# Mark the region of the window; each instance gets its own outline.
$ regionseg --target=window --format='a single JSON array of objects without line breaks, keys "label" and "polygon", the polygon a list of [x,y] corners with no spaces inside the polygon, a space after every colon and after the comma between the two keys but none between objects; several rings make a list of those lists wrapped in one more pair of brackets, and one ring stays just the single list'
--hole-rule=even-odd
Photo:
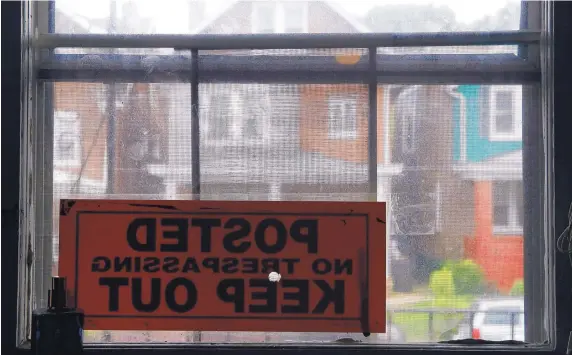
[{"label": "window", "polygon": [[[182,198],[180,186],[210,184],[213,196],[222,196],[223,185],[284,183],[311,186],[311,194],[319,195],[324,185],[367,187],[367,191],[384,190],[390,202],[403,192],[402,215],[411,220],[409,231],[388,227],[391,239],[388,254],[398,255],[388,278],[388,336],[352,334],[272,333],[209,331],[151,332],[107,330],[86,335],[86,346],[96,353],[95,343],[121,343],[112,350],[121,353],[134,342],[186,343],[180,347],[197,349],[197,344],[234,343],[336,342],[339,336],[370,343],[363,346],[364,352],[372,346],[390,347],[395,343],[432,343],[454,339],[452,332],[472,299],[495,293],[508,295],[514,279],[522,276],[525,259],[528,273],[533,271],[538,287],[526,287],[526,297],[533,297],[551,285],[542,272],[542,263],[530,263],[530,257],[544,259],[542,247],[508,258],[506,245],[478,245],[472,249],[469,242],[488,243],[478,233],[496,228],[496,222],[521,226],[522,234],[533,233],[522,228],[523,213],[501,212],[492,227],[490,215],[497,213],[488,189],[477,189],[495,179],[484,167],[474,189],[454,189],[461,177],[451,170],[453,146],[460,140],[447,86],[454,83],[467,100],[466,160],[472,164],[501,166],[495,158],[513,145],[493,144],[473,130],[483,120],[495,118],[495,129],[501,135],[508,135],[503,119],[496,119],[507,112],[501,103],[508,101],[537,108],[524,111],[523,128],[547,119],[546,114],[539,118],[540,95],[522,94],[540,88],[539,37],[540,7],[551,6],[542,2],[521,6],[519,2],[499,11],[479,3],[467,20],[449,6],[409,4],[404,8],[371,4],[359,21],[352,17],[353,3],[318,2],[326,10],[308,17],[297,2],[254,3],[253,28],[248,23],[245,2],[233,2],[212,11],[217,17],[203,27],[190,25],[182,8],[153,4],[139,5],[151,20],[134,19],[119,32],[130,34],[148,33],[153,21],[160,36],[110,36],[116,16],[98,1],[92,1],[91,28],[103,29],[82,38],[58,25],[58,21],[75,21],[78,17],[70,11],[87,12],[68,1],[56,0],[54,7],[48,2],[28,2],[32,32],[27,29],[24,35],[42,34],[32,42],[30,68],[38,68],[35,78],[22,129],[33,134],[29,160],[23,157],[22,176],[32,176],[35,188],[23,187],[21,193],[32,204],[22,212],[22,244],[35,247],[32,275],[41,281],[52,260],[51,250],[40,248],[52,222],[51,174],[40,174],[54,156],[41,154],[42,136],[36,137],[41,126],[26,127],[36,116],[49,121],[55,108],[81,112],[78,138],[84,135],[97,143],[84,172],[95,176],[103,164],[110,167],[105,192],[80,193],[80,197],[147,199]],[[161,99],[167,100],[169,109],[138,103],[141,112],[152,111],[166,133],[169,156],[162,178],[153,178],[142,164],[122,165],[117,162],[129,153],[109,117],[98,132],[98,120],[84,119],[84,113],[97,111],[92,97],[81,93],[83,85],[102,91],[98,86],[110,83],[161,83]],[[438,268],[464,258],[470,257],[482,268],[488,289],[466,297],[451,293],[438,299],[429,285]],[[534,335],[526,340],[544,349],[553,345],[552,336],[543,326],[543,319],[551,319],[544,301],[527,302],[527,315],[541,318],[526,324]],[[485,114],[477,108],[490,98],[473,94],[476,88],[495,85],[527,89],[508,98],[495,93],[494,115]],[[402,85],[417,90],[415,97],[404,95],[399,106],[387,107],[387,112],[402,111],[388,122],[381,99],[389,85]],[[289,47],[325,47],[321,39],[333,47],[363,47],[357,63],[349,64],[338,56],[349,48],[327,48],[302,57]],[[30,301],[25,295],[44,295],[45,285],[33,279],[34,289],[26,272],[21,272],[23,280],[17,290],[23,305]],[[394,161],[382,161],[388,149],[415,151],[420,159],[405,168],[397,153]],[[438,178],[443,199],[440,210],[428,211],[425,196]],[[273,37],[239,36],[235,34],[308,32],[310,27],[321,35],[304,35],[298,44],[287,35]],[[224,22],[226,18],[238,19],[225,37],[210,32],[215,21]],[[265,100],[235,87],[250,84],[256,94],[277,87],[287,89]],[[77,94],[52,100],[50,93],[66,85],[77,89]],[[530,201],[531,211],[544,217],[546,201],[540,198]],[[42,5],[56,12],[55,33],[48,31],[47,11],[41,12]],[[408,54],[382,51],[397,41],[403,42]],[[369,193],[348,192],[347,200],[372,199]],[[272,47],[272,55],[253,56],[245,51]],[[539,132],[530,136],[539,147],[551,137]],[[402,37],[374,36],[367,32],[405,32]],[[501,270],[490,255],[509,264],[514,271]],[[500,37],[473,32],[515,30]],[[214,36],[208,45],[190,34],[207,34]],[[426,211],[443,217],[438,233],[434,233],[435,218]],[[290,352],[290,348],[260,348],[260,352]],[[50,52],[42,49],[60,49],[75,46],[74,53]],[[526,57],[513,54],[515,48],[530,49]],[[30,324],[25,311],[21,312],[18,324]],[[394,180],[402,180],[405,191],[396,191]],[[535,162],[552,158],[536,151]],[[539,179],[538,186],[548,189],[549,179]],[[20,341],[29,336],[23,326],[19,331]],[[193,46],[193,56],[177,49]],[[511,50],[490,51],[501,43]],[[202,90],[212,84],[226,90]],[[377,130],[367,130],[368,123],[377,122]],[[129,184],[137,184],[137,193],[129,192]],[[532,31],[520,31],[520,17],[528,20],[521,28]],[[440,31],[433,37],[424,33],[428,30]],[[149,143],[142,151],[157,151]],[[200,135],[193,127],[198,117]],[[449,348],[450,344],[439,344],[439,349]],[[531,238],[522,238],[521,243],[528,244]],[[524,173],[514,178],[531,178]],[[519,124],[513,116],[511,126]],[[245,344],[244,352],[254,348]],[[413,37],[408,32],[423,32]],[[167,195],[164,185],[171,184]],[[41,194],[44,185],[47,197]]]},{"label": "window", "polygon": [[260,1],[252,2],[253,10],[252,20],[253,22],[253,33],[303,33],[307,32],[308,24],[307,3],[302,1]]},{"label": "window", "polygon": [[284,26],[284,33],[301,33],[306,32],[307,24],[307,4],[303,2],[284,2],[282,6]]},{"label": "window", "polygon": [[500,141],[513,141],[522,139],[522,89],[517,86],[493,86],[490,91],[490,106],[489,110],[490,114],[490,136],[491,140]]},{"label": "window", "polygon": [[54,165],[64,167],[77,167],[81,165],[81,133],[80,122],[78,114],[75,112],[68,112],[56,111],[54,114]]},{"label": "window", "polygon": [[339,97],[330,97],[328,101],[328,131],[330,139],[356,139],[357,135],[357,98]]},{"label": "window", "polygon": [[277,24],[277,5],[273,2],[256,2],[252,4],[253,8],[253,14],[252,18],[253,24],[253,33],[272,33],[276,32]]},{"label": "window", "polygon": [[253,90],[247,85],[240,85],[230,89],[223,85],[216,84],[208,86],[210,99],[203,112],[200,126],[205,144],[210,145],[222,146],[259,145],[264,143],[267,138],[270,104],[268,92],[257,90]]},{"label": "window", "polygon": [[239,109],[241,104],[238,100],[233,100],[237,95],[227,94],[223,94],[221,95],[213,95],[210,100],[209,111],[201,125],[206,143],[207,142],[223,143],[226,141],[231,141],[240,135],[239,128],[235,123],[236,117],[240,117]]},{"label": "window", "polygon": [[493,184],[493,222],[495,234],[522,234],[523,218],[523,187],[521,181],[495,181]]}]

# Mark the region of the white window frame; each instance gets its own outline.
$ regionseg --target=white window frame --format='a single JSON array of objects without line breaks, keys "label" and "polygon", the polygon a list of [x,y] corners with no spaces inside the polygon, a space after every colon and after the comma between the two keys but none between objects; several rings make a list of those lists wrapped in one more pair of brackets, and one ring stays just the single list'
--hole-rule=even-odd
[{"label": "white window frame", "polygon": [[[508,194],[509,201],[508,202],[508,223],[505,225],[497,225],[495,222],[494,210],[495,212],[495,195],[492,196],[492,207],[493,235],[522,235],[523,231],[523,225],[518,223],[518,218],[519,208],[517,198],[518,194],[516,190],[519,187],[521,180],[497,180],[493,182],[493,193],[495,190],[495,183],[506,183],[509,189]],[[521,209],[520,213],[523,214],[525,212]],[[521,215],[521,219],[525,216]]]},{"label": "white window frame", "polygon": [[[401,147],[402,153],[414,153],[418,145],[417,138],[418,124],[419,124],[417,116],[417,97],[420,87],[416,85],[405,89],[400,93],[398,94],[397,98],[395,119],[397,124],[401,123]],[[409,133],[411,135],[411,147],[407,143],[409,139],[405,139]],[[402,117],[408,117],[411,119],[402,119]],[[409,127],[413,130],[409,132]]]},{"label": "white window frame", "polygon": [[[358,133],[358,97],[354,95],[333,95],[328,97],[327,125],[328,135],[329,139],[340,140],[352,140],[357,139]],[[339,127],[337,130],[334,121],[339,121]],[[334,117],[337,112],[341,112],[341,117]],[[347,116],[344,115],[346,110],[350,110]]]},{"label": "white window frame", "polygon": [[[74,168],[82,166],[82,150],[81,127],[80,115],[76,112],[70,111],[54,111],[54,166],[58,168]],[[57,148],[57,137],[65,131],[68,131],[71,130],[71,135],[73,138],[74,146],[71,159],[59,159],[59,152]]]},{"label": "white window frame", "polygon": [[[495,85],[490,87],[489,104],[489,137],[491,141],[518,141],[522,140],[522,89],[520,86],[512,85]],[[496,128],[496,120],[498,115],[507,113],[498,110],[497,99],[498,94],[502,92],[509,92],[513,95],[512,106],[512,132],[498,132]]]},{"label": "white window frame", "polygon": [[260,7],[272,5],[274,14],[274,33],[286,33],[286,13],[285,6],[291,6],[294,4],[301,5],[303,20],[303,26],[300,33],[307,33],[309,25],[308,22],[308,3],[305,1],[293,1],[289,2],[273,1],[252,1],[252,12],[251,16],[252,26],[252,33],[260,33],[259,22],[260,14],[259,16]]},{"label": "white window frame", "polygon": [[436,232],[441,232],[441,231],[443,227],[443,223],[442,218],[443,220],[442,207],[443,209],[442,196],[443,192],[441,186],[441,181],[437,179],[435,190],[435,197],[436,211],[435,215],[436,223]]}]

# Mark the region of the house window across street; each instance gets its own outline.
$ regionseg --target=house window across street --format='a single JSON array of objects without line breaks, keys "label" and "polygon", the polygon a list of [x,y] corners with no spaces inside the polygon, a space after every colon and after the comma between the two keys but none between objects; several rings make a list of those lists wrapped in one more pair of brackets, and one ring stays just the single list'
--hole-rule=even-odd
[{"label": "house window across street", "polygon": [[78,114],[75,112],[57,111],[54,114],[54,165],[64,167],[76,167],[81,165],[81,137],[80,122]]},{"label": "house window across street", "polygon": [[252,29],[254,33],[303,33],[307,32],[307,21],[308,23],[307,5],[305,2],[297,1],[286,2],[264,1],[257,1],[252,3],[253,8],[252,17]]},{"label": "house window across street", "polygon": [[490,136],[491,140],[502,141],[522,140],[522,88],[519,86],[492,86],[490,90],[490,97],[489,101],[490,105],[489,111],[490,113]]},{"label": "house window across street", "polygon": [[523,186],[521,181],[495,181],[493,184],[493,225],[495,234],[521,234],[523,226]]},{"label": "house window across street", "polygon": [[357,98],[353,98],[345,96],[343,97],[334,97],[329,97],[328,104],[328,135],[330,139],[356,139],[357,135]]}]

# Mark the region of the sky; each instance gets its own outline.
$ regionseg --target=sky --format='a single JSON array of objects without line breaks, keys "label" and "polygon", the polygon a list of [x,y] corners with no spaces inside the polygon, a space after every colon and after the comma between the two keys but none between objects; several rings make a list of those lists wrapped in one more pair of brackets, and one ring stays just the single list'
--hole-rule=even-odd
[{"label": "sky", "polygon": [[[457,20],[461,22],[471,22],[487,15],[495,13],[499,9],[505,6],[508,0],[481,0],[477,1],[471,0],[405,0],[337,0],[336,2],[347,11],[357,16],[363,16],[372,8],[380,5],[401,3],[447,5],[456,13]],[[187,21],[187,0],[137,0],[139,10],[142,15],[152,17],[158,33],[183,33],[188,28]],[[109,16],[109,0],[56,0],[56,7],[66,12],[78,14],[90,18],[100,18]],[[229,0],[208,0],[207,15],[214,13]],[[118,0],[119,5],[122,0]]]}]

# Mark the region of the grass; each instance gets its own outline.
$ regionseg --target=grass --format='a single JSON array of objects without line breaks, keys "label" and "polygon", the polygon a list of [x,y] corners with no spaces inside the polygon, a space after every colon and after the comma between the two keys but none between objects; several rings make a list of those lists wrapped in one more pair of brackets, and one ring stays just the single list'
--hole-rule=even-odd
[{"label": "grass", "polygon": [[[392,323],[398,326],[400,330],[404,332],[408,342],[435,341],[442,340],[441,335],[455,327],[459,321],[463,318],[464,314],[448,313],[436,313],[440,310],[465,309],[471,305],[472,301],[472,297],[461,296],[451,299],[437,301],[433,300],[419,302],[408,305],[406,309],[412,312],[392,312],[391,317]],[[414,312],[421,310],[434,310],[433,319],[433,329],[430,333],[430,317],[429,312]]]}]

